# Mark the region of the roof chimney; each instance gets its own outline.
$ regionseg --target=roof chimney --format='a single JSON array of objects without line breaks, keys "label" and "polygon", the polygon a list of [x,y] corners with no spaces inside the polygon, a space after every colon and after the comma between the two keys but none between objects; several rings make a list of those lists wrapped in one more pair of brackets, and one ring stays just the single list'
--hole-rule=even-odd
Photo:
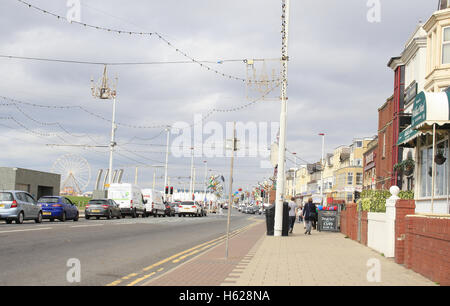
[{"label": "roof chimney", "polygon": [[438,10],[443,10],[449,8],[450,8],[450,0],[439,0]]}]

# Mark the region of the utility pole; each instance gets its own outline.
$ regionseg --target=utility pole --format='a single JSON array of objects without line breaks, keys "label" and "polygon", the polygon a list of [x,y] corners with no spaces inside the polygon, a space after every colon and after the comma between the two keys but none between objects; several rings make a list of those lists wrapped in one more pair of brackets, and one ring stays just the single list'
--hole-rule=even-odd
[{"label": "utility pole", "polygon": [[193,188],[193,178],[194,160],[194,149],[195,148],[191,147],[191,164],[190,181],[190,186],[189,190],[190,196],[190,200],[192,200]]},{"label": "utility pole", "polygon": [[320,133],[319,136],[322,136],[322,149],[321,166],[322,166],[321,173],[321,205],[324,205],[324,200],[323,195],[324,195],[323,191],[324,187],[323,180],[323,175],[325,166],[324,159],[324,143],[325,135],[324,133]]},{"label": "utility pole", "polygon": [[282,0],[282,59],[281,57],[282,65],[282,74],[281,97],[280,131],[279,142],[278,168],[275,209],[274,236],[282,236],[283,210],[283,204],[285,200],[285,167],[286,144],[287,114],[287,107],[288,61],[289,60],[288,53],[289,21],[289,17],[290,11],[289,6],[290,0]]},{"label": "utility pole", "polygon": [[94,83],[93,79],[91,79],[92,87],[91,85],[92,95],[97,98],[104,100],[108,99],[112,99],[113,101],[112,122],[110,147],[109,168],[109,179],[108,188],[112,184],[113,162],[113,157],[114,149],[117,144],[115,141],[115,132],[118,126],[115,124],[116,106],[116,95],[117,77],[116,79],[116,83],[114,84],[114,88],[110,88],[108,82],[107,71],[107,67],[105,64],[102,80],[100,86],[96,87]]},{"label": "utility pole", "polygon": [[229,240],[230,228],[230,224],[232,205],[232,191],[233,179],[234,157],[235,153],[237,150],[236,126],[236,121],[233,124],[233,138],[231,141],[231,158],[229,188],[229,201],[228,208],[227,229],[226,250],[226,259],[228,259],[229,249]]},{"label": "utility pole", "polygon": [[[168,186],[168,167],[169,151],[170,133],[170,127],[169,125],[166,129],[167,133],[167,137],[166,152],[165,169],[164,187]],[[167,196],[164,192],[164,200],[167,201]]]},{"label": "utility pole", "polygon": [[196,178],[196,169],[197,168],[193,167],[193,191],[191,196],[193,201],[194,199],[195,201],[195,194]]},{"label": "utility pole", "polygon": [[[204,204],[206,208],[207,196],[207,161],[204,161],[205,167],[205,174],[204,185],[205,183],[204,190],[204,201],[205,203]],[[210,203],[209,206],[208,211],[210,211],[211,207],[210,208]]]},{"label": "utility pole", "polygon": [[294,169],[294,173],[293,190],[293,194],[294,198],[296,195],[296,182],[297,166],[297,153],[293,153],[294,157],[294,164],[295,162]]}]

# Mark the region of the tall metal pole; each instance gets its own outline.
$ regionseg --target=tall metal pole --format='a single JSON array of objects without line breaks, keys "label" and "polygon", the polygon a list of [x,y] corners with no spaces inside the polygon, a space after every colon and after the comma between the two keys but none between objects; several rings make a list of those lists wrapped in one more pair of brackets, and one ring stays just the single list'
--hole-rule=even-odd
[{"label": "tall metal pole", "polygon": [[196,178],[196,169],[197,168],[193,167],[193,191],[191,196],[194,201],[195,199],[195,194]]},{"label": "tall metal pole", "polygon": [[153,180],[152,190],[155,190],[156,180],[156,169],[154,169]]},{"label": "tall metal pole", "polygon": [[230,171],[229,188],[229,199],[228,210],[227,225],[227,229],[226,250],[226,259],[228,259],[229,249],[229,240],[230,228],[230,224],[232,205],[232,192],[233,178],[234,158],[235,152],[237,149],[236,128],[236,122],[234,122],[233,125],[233,132],[231,159]]},{"label": "tall metal pole", "polygon": [[282,0],[282,75],[281,98],[280,129],[278,163],[278,168],[275,209],[274,236],[282,236],[283,208],[283,203],[285,200],[285,164],[286,144],[287,114],[287,95],[288,61],[288,43],[289,15],[290,11],[289,6],[290,0]]},{"label": "tall metal pole", "polygon": [[138,183],[138,166],[136,166],[135,173],[135,185],[139,184]]},{"label": "tall metal pole", "polygon": [[[207,196],[207,161],[204,161],[205,167],[205,174],[204,185],[205,183],[204,190],[204,196],[205,206],[206,208]],[[209,206],[209,212],[210,210],[210,204]]]},{"label": "tall metal pole", "polygon": [[191,164],[190,181],[190,189],[189,187],[190,198],[192,198],[193,190],[193,176],[194,160],[194,149],[195,148],[191,147]]},{"label": "tall metal pole", "polygon": [[116,107],[116,99],[114,96],[113,100],[113,104],[112,123],[111,137],[110,148],[109,169],[109,174],[110,172],[109,179],[109,185],[113,184],[112,183],[112,175],[111,175],[113,171],[113,158],[114,148],[116,144],[115,141],[115,131],[117,127],[115,123]]},{"label": "tall metal pole", "polygon": [[[170,133],[170,127],[167,127],[166,132],[167,130],[167,137],[166,152],[165,169],[164,188],[168,186],[168,167],[169,151]],[[164,200],[167,201],[167,197],[168,195],[164,193]]]},{"label": "tall metal pole", "polygon": [[325,165],[324,160],[324,152],[325,134],[323,133],[318,134],[321,136],[322,136],[322,149],[321,166],[322,166],[321,173],[321,205],[325,205],[323,196],[324,195],[323,191],[324,187],[323,178],[324,169]]},{"label": "tall metal pole", "polygon": [[294,171],[294,176],[293,189],[292,189],[293,191],[293,195],[295,198],[296,194],[296,182],[297,166],[297,158],[296,153],[292,153],[294,154],[294,164],[295,162]]}]

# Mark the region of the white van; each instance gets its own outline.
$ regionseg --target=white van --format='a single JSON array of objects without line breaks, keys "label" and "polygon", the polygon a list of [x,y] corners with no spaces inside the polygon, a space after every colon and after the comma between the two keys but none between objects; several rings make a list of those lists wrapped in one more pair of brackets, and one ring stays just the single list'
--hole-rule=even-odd
[{"label": "white van", "polygon": [[146,216],[153,215],[154,217],[161,216],[165,216],[165,212],[166,208],[164,201],[163,193],[162,192],[151,189],[143,189],[142,192],[144,199],[146,202],[145,206],[146,210]]},{"label": "white van", "polygon": [[143,197],[141,190],[138,186],[132,184],[122,183],[115,183],[110,186],[108,190],[108,198],[113,200],[120,206],[120,210],[123,217],[129,214],[133,219],[140,215],[143,217],[146,217],[146,212],[145,205]]}]

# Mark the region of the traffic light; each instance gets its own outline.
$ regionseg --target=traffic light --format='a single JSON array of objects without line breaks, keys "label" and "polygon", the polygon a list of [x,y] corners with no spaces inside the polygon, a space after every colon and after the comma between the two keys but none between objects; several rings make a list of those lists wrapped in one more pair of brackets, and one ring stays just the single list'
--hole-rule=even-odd
[{"label": "traffic light", "polygon": [[173,195],[174,188],[172,187],[170,187],[170,194]]},{"label": "traffic light", "polygon": [[167,195],[169,192],[169,188],[167,185],[165,188],[165,194]]}]

